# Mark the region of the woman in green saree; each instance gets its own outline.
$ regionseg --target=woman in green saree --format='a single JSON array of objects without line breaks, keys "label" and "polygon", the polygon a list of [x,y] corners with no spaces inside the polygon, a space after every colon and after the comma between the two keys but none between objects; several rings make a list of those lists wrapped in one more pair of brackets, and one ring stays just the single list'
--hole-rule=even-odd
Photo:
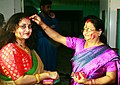
[{"label": "woman in green saree", "polygon": [[52,72],[50,71],[46,71],[44,70],[44,66],[40,58],[37,54],[33,48],[34,48],[34,40],[35,42],[34,34],[34,30],[32,30],[31,26],[32,26],[31,22],[28,17],[28,16],[23,13],[16,13],[9,19],[5,27],[5,29],[4,33],[1,34],[0,39],[0,49],[1,47],[0,54],[0,85],[40,85],[42,84],[41,81],[47,78],[50,78],[54,80],[58,79],[59,77],[58,73],[56,71]]}]

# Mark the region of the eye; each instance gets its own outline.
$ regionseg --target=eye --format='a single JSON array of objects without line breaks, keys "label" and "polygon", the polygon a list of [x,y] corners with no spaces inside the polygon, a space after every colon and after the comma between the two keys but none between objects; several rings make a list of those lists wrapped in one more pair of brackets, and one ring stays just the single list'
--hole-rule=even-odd
[{"label": "eye", "polygon": [[26,25],[22,25],[18,26],[21,27],[23,29],[27,28],[26,27]]},{"label": "eye", "polygon": [[20,28],[25,29],[27,26],[30,30],[32,27],[32,25],[31,24],[27,25],[25,24],[23,25],[19,25],[19,27],[22,27]]},{"label": "eye", "polygon": [[31,23],[29,26],[28,24],[28,28],[31,29],[32,27]]},{"label": "eye", "polygon": [[92,31],[89,27],[87,30],[88,32]]}]

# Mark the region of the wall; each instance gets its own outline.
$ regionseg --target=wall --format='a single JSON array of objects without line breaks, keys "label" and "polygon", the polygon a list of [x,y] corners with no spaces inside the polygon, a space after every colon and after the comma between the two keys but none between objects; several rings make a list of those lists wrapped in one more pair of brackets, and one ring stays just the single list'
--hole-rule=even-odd
[{"label": "wall", "polygon": [[63,4],[58,3],[54,3],[53,1],[52,9],[55,10],[78,10],[83,11],[83,17],[86,17],[88,15],[94,15],[99,16],[99,2],[95,3],[97,2],[93,2],[88,1],[78,4],[67,4],[61,3]]},{"label": "wall", "polygon": [[8,19],[14,12],[14,0],[9,0],[11,1],[7,0],[1,0],[0,3],[0,12],[4,14],[5,18],[5,20],[9,20]]},{"label": "wall", "polygon": [[120,9],[120,0],[100,0],[100,5],[101,3],[100,8],[100,14],[103,12],[101,11],[105,9],[106,13],[105,18],[106,16],[106,24],[105,22],[106,26],[107,36],[108,43],[112,48],[116,48],[116,37],[117,23],[117,9]]},{"label": "wall", "polygon": [[103,19],[103,10],[105,13],[104,17],[105,15],[104,19],[105,27],[105,36],[107,36],[107,41],[109,41],[109,36],[108,38],[109,34],[109,9],[108,4],[109,6],[108,2],[109,4],[108,0],[100,0],[100,18]]},{"label": "wall", "polygon": [[23,0],[0,0],[0,12],[4,14],[6,22],[10,17],[10,16],[14,14],[15,13],[20,12],[24,10],[23,7],[24,9],[23,4]]},{"label": "wall", "polygon": [[116,47],[116,36],[117,22],[117,9],[120,9],[120,0],[111,0],[110,5],[110,43],[109,43],[112,47]]}]

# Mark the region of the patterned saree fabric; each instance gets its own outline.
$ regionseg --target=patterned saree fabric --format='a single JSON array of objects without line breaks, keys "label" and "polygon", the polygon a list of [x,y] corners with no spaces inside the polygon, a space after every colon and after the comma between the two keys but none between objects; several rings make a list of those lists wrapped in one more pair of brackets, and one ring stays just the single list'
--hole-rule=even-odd
[{"label": "patterned saree fabric", "polygon": [[[118,74],[118,81],[119,85],[120,85],[120,79],[119,81],[120,75],[120,65],[119,60],[120,62],[120,57],[117,56],[119,55],[108,46],[106,45],[95,46],[88,48],[84,48],[85,41],[84,39],[67,37],[67,46],[70,48],[75,49],[75,53],[73,58],[71,60],[73,68],[74,69],[72,69],[74,73],[79,72],[83,72],[88,79],[94,79],[102,77],[106,72],[118,71],[116,72],[118,72],[117,76]],[[72,85],[81,85],[83,84],[79,84],[73,81],[72,80]],[[116,65],[117,62],[117,67]]]},{"label": "patterned saree fabric", "polygon": [[16,45],[17,44],[9,43],[0,50],[0,73],[7,77],[13,79],[11,80],[15,80],[21,76],[22,76],[32,68],[32,57],[23,50]]}]

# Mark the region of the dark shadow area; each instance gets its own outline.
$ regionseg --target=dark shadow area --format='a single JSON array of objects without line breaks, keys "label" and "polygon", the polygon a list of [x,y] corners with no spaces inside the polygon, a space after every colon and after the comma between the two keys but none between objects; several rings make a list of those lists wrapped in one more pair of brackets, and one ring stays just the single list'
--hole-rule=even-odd
[{"label": "dark shadow area", "polygon": [[32,6],[24,6],[24,12],[30,16],[34,14],[37,14],[38,12],[38,10]]},{"label": "dark shadow area", "polygon": [[[81,32],[82,27],[83,13],[82,11],[66,10],[53,10],[54,14],[55,13],[57,20],[58,18],[59,26],[60,34],[65,36],[74,37],[78,37],[83,34]],[[58,47],[57,60],[57,71],[59,72],[60,78],[60,83],[56,84],[59,85],[70,85],[70,77],[72,70],[72,68],[71,61],[70,61],[73,56],[74,52],[75,51],[71,49],[66,47],[67,46],[61,45]]]}]

